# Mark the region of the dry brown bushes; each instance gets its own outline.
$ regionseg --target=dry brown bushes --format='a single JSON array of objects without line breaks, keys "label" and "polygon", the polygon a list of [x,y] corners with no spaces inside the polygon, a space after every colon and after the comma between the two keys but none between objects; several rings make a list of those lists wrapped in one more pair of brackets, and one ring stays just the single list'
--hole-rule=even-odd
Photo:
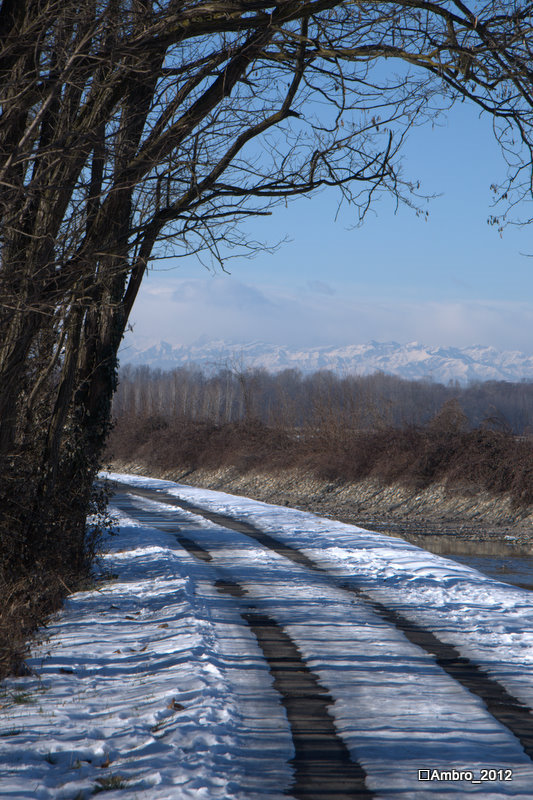
[{"label": "dry brown bushes", "polygon": [[389,484],[397,483],[420,489],[442,482],[452,489],[485,490],[495,494],[508,494],[517,506],[533,503],[533,443],[506,432],[486,429],[463,430],[461,425],[446,426],[431,424],[424,428],[409,426],[402,428],[385,427],[370,431],[342,430],[327,425],[319,429],[286,430],[270,427],[253,420],[221,425],[187,420],[171,421],[131,418],[118,420],[109,444],[108,457],[124,461],[134,461],[153,470],[188,470],[232,466],[243,472],[253,468],[274,472],[284,467],[299,467],[330,481],[353,482],[373,477]]}]

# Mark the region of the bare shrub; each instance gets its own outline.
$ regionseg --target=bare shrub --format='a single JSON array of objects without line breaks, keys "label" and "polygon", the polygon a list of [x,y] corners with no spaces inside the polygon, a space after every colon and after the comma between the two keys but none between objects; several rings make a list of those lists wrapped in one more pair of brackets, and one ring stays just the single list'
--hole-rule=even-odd
[{"label": "bare shrub", "polygon": [[372,478],[389,484],[398,483],[421,490],[437,482],[455,488],[468,487],[497,494],[509,494],[517,506],[533,502],[533,444],[508,433],[484,429],[464,430],[460,417],[452,414],[450,425],[432,423],[426,427],[382,428],[366,431],[340,431],[329,427],[298,433],[268,426],[256,420],[221,425],[183,420],[155,429],[144,419],[118,422],[111,438],[111,455],[139,463],[153,470],[193,470],[201,467],[211,469],[229,465],[243,472],[252,469],[275,471],[289,466],[298,467],[326,480],[342,483]]}]

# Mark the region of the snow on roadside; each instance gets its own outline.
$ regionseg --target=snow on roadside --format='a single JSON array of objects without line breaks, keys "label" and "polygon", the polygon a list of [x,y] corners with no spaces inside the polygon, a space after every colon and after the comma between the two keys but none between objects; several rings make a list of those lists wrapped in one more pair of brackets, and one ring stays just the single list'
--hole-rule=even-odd
[{"label": "snow on roadside", "polygon": [[[533,777],[533,766],[515,737],[488,712],[483,702],[442,671],[428,654],[407,641],[403,633],[377,616],[372,609],[335,585],[328,576],[313,572],[256,543],[253,539],[167,502],[164,494],[160,501],[127,494],[114,499],[167,526],[172,520],[186,538],[211,554],[210,569],[226,580],[237,582],[248,592],[242,602],[243,608],[255,607],[277,621],[293,639],[305,659],[335,700],[331,708],[336,727],[352,755],[367,771],[367,785],[379,800],[410,799],[441,800],[476,795],[486,800],[512,797],[530,800]],[[473,776],[458,780],[418,781],[419,768]],[[286,523],[292,520],[292,510],[268,507],[273,513],[279,511]],[[243,498],[230,498],[234,515],[239,505]],[[492,769],[497,770],[495,779],[482,780]]]},{"label": "snow on roadside", "polygon": [[[351,752],[368,769],[368,783],[380,800],[454,798],[473,795],[487,799],[531,797],[533,767],[515,738],[489,715],[481,701],[444,674],[430,657],[323,576],[294,565],[243,536],[181,509],[168,506],[185,534],[213,553],[213,563],[203,564],[183,550],[173,534],[147,527],[122,514],[119,537],[113,539],[104,564],[110,576],[92,590],[73,595],[44,631],[46,638],[32,648],[34,676],[5,680],[0,687],[0,796],[16,800],[86,800],[100,786],[109,798],[141,800],[281,800],[292,783],[292,744],[285,713],[256,640],[241,618],[237,600],[218,593],[213,583],[221,573],[241,582],[249,592],[240,605],[257,603],[284,626],[336,700],[331,712]],[[471,569],[392,538],[302,512],[216,492],[135,476],[109,475],[135,485],[161,489],[205,508],[245,519],[302,550],[341,579],[365,586],[365,591],[414,618],[479,661],[528,704],[533,701],[533,602],[531,593],[488,579]],[[481,786],[463,782],[417,783],[417,768],[432,767],[512,768],[513,782],[493,781]],[[160,503],[136,498],[137,507],[165,508],[165,495]]]},{"label": "snow on roadside", "polygon": [[162,490],[204,508],[224,514],[237,515],[302,551],[317,563],[346,582],[364,588],[369,594],[434,632],[441,640],[455,645],[463,655],[477,661],[512,694],[533,708],[533,593],[492,579],[467,566],[431,553],[402,540],[296,510],[218,492],[135,475],[121,475],[109,473],[109,477],[143,487]]},{"label": "snow on roadside", "polygon": [[98,788],[106,790],[106,797],[159,800],[282,798],[293,777],[286,760],[292,745],[285,714],[256,640],[243,623],[230,600],[219,595],[203,569],[169,536],[122,517],[119,532],[104,559],[105,571],[114,575],[90,591],[73,594],[43,632],[44,638],[33,647],[29,664],[36,676],[9,679],[0,684],[0,797],[19,799],[85,800]]}]

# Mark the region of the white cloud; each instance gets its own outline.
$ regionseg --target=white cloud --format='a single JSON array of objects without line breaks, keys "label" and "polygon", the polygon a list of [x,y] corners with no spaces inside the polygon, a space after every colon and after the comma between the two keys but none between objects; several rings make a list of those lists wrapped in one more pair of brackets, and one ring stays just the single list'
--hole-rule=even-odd
[{"label": "white cloud", "polygon": [[248,285],[227,275],[206,278],[174,280],[163,286],[144,286],[133,312],[134,332],[127,338],[130,343],[165,340],[174,343],[191,343],[201,337],[239,342],[256,339],[295,346],[360,343],[372,340],[406,342],[416,340],[429,345],[465,346],[476,343],[492,345],[498,349],[515,349],[532,354],[533,304],[507,301],[415,301],[388,297],[372,298],[353,288],[331,287],[335,295],[309,286],[289,288],[278,285]]},{"label": "white cloud", "polygon": [[337,292],[329,284],[319,280],[313,280],[311,281],[307,281],[307,285],[311,291],[327,295],[333,295]]},{"label": "white cloud", "polygon": [[189,306],[194,303],[203,306],[212,306],[218,309],[222,306],[226,309],[235,309],[239,310],[255,308],[267,308],[272,305],[272,301],[262,292],[256,288],[235,280],[228,276],[216,276],[206,279],[184,280],[172,293],[172,299],[176,304]]}]

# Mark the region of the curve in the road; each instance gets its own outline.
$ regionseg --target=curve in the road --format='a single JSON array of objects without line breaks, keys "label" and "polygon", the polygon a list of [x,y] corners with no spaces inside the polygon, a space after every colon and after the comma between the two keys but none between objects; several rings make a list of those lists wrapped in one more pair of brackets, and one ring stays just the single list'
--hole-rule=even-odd
[{"label": "curve in the road", "polygon": [[358,599],[368,605],[386,622],[390,623],[403,632],[407,639],[435,658],[436,662],[447,674],[483,701],[491,715],[507,728],[518,739],[529,758],[533,761],[533,717],[530,709],[506,690],[498,681],[488,675],[478,664],[461,655],[453,645],[443,642],[430,631],[368,595],[364,590],[351,584],[336,582],[334,576],[303,553],[248,523],[227,515],[209,511],[160,490],[143,489],[131,485],[114,482],[118,489],[154,500],[176,506],[201,516],[217,524],[247,535],[259,543],[298,564],[328,576],[339,587],[354,594]]}]

